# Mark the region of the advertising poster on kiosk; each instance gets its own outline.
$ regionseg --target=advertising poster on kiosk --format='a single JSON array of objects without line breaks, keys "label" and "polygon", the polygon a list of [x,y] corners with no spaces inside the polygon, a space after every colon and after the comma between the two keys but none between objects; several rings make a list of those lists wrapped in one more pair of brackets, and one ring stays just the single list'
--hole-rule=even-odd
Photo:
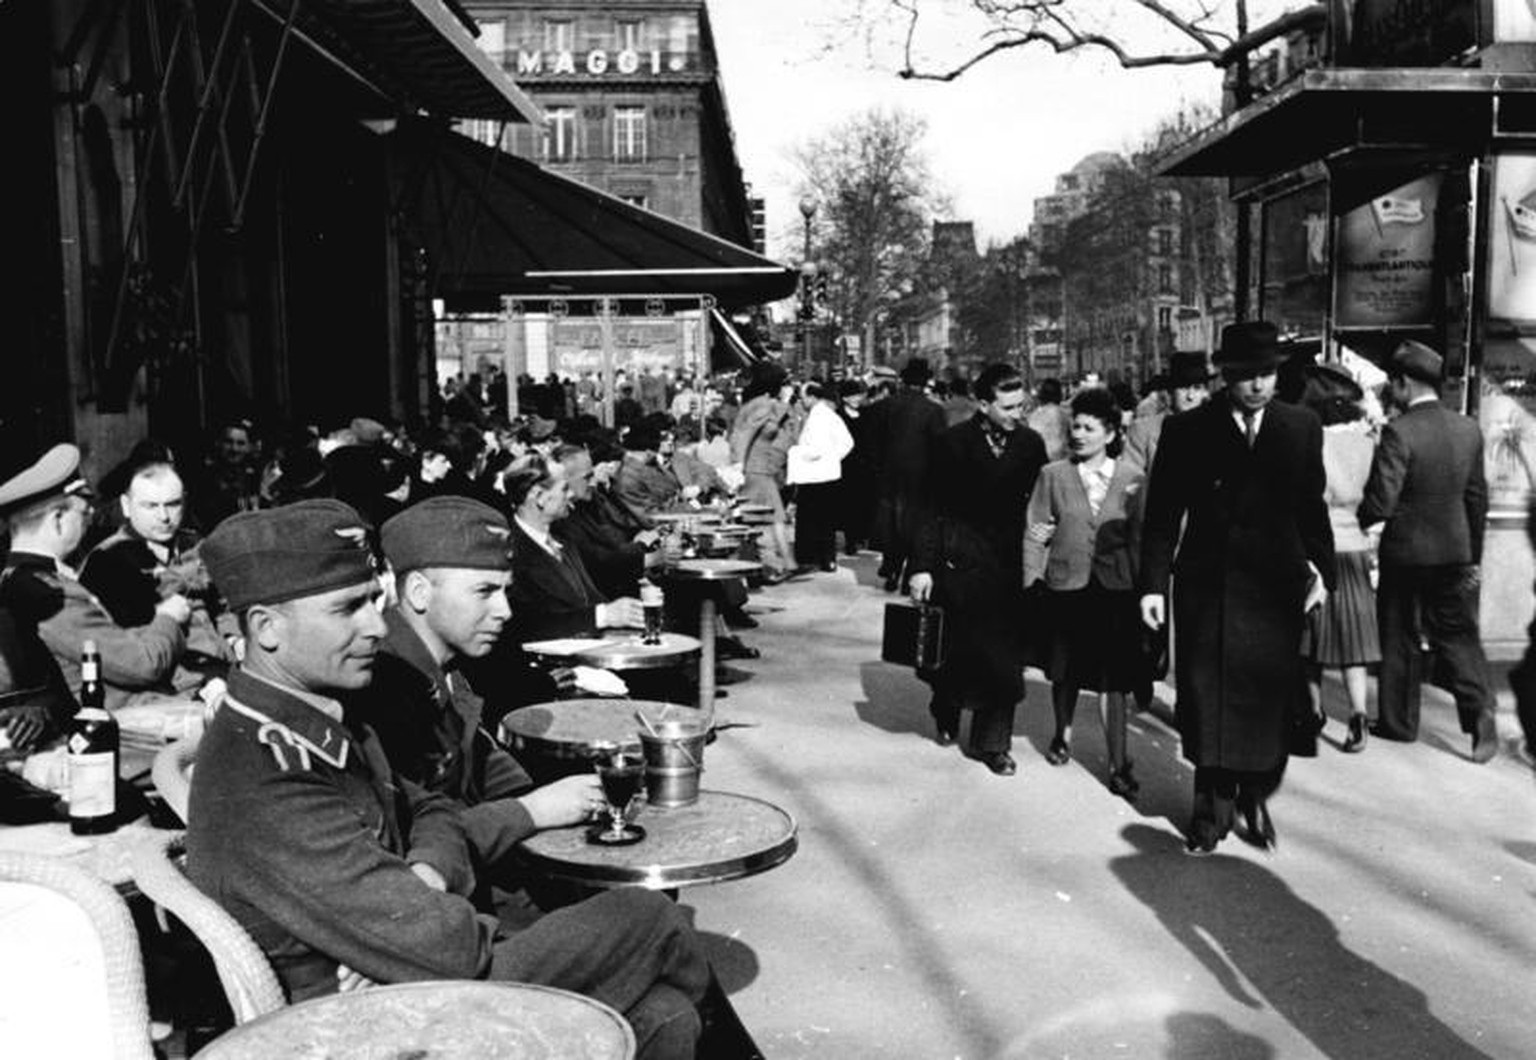
[{"label": "advertising poster on kiosk", "polygon": [[1488,280],[1488,314],[1491,321],[1501,321],[1536,329],[1536,153],[1504,153],[1495,158],[1493,169],[1493,190],[1490,205],[1487,272]]},{"label": "advertising poster on kiosk", "polygon": [[1345,211],[1338,220],[1334,294],[1334,321],[1337,328],[1407,328],[1433,325],[1435,318],[1435,220],[1442,175],[1430,174],[1408,182]]}]

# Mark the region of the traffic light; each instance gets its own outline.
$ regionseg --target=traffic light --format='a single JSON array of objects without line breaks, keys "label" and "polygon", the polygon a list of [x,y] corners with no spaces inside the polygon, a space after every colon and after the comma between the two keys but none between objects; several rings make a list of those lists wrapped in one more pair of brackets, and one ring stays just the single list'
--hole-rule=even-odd
[{"label": "traffic light", "polygon": [[813,297],[816,302],[823,304],[827,301],[829,290],[829,274],[824,270],[818,272],[813,282]]}]

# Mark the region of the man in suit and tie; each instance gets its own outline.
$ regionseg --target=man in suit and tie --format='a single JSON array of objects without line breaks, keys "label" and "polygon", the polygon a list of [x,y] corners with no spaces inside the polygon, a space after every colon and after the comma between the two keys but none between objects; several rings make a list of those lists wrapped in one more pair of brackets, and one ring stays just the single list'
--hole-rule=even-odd
[{"label": "man in suit and tie", "polygon": [[1242,812],[1250,841],[1268,847],[1275,842],[1266,800],[1278,788],[1288,756],[1292,723],[1304,706],[1301,642],[1306,612],[1321,603],[1335,578],[1333,539],[1326,506],[1321,423],[1310,410],[1273,401],[1282,353],[1273,324],[1254,322],[1227,326],[1215,362],[1227,385],[1224,393],[1201,407],[1166,420],[1152,466],[1143,534],[1140,580],[1142,619],[1153,630],[1164,626],[1172,580],[1178,717],[1184,756],[1195,765],[1194,805],[1186,845],[1192,854],[1210,854]]},{"label": "man in suit and tie", "polygon": [[609,600],[594,583],[577,550],[568,547],[553,535],[554,524],[568,516],[573,501],[563,466],[539,460],[504,479],[507,502],[514,512],[511,529],[512,581],[508,594],[513,614],[508,629],[517,643],[576,635],[604,628],[643,629],[643,612],[639,600],[630,596]]},{"label": "man in suit and tie", "polygon": [[1417,738],[1420,709],[1420,633],[1433,645],[1456,703],[1461,727],[1472,739],[1471,757],[1481,764],[1496,754],[1495,704],[1477,621],[1482,546],[1488,502],[1481,431],[1474,420],[1445,408],[1437,398],[1444,365],[1441,356],[1420,342],[1404,341],[1394,350],[1388,365],[1389,396],[1402,412],[1385,426],[1358,514],[1362,528],[1384,523],[1379,549],[1380,573],[1377,601],[1382,653],[1378,692],[1378,721],[1372,732],[1387,740],[1411,741]]}]

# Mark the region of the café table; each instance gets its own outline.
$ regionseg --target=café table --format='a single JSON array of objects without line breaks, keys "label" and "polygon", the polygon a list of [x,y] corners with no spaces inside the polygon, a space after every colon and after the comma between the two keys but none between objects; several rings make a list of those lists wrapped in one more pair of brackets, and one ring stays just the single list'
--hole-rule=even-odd
[{"label": "caf\u00e9 table", "polygon": [[673,667],[690,661],[701,652],[701,641],[690,636],[667,632],[662,633],[658,644],[645,644],[639,631],[612,630],[595,636],[562,638],[551,640],[528,642],[522,645],[525,652],[541,661],[563,664],[577,663],[615,671],[657,669]]},{"label": "caf\u00e9 table", "polygon": [[119,826],[114,832],[98,835],[74,835],[66,821],[53,821],[24,825],[0,826],[0,851],[48,855],[85,869],[127,897],[138,894],[132,882],[131,862],[133,850],[138,843],[152,836],[163,835],[164,831],[151,825],[146,817]]},{"label": "caf\u00e9 table", "polygon": [[[701,558],[680,560],[657,569],[650,575],[654,579],[702,583],[718,582],[746,576],[761,571],[761,564],[738,559]],[[717,608],[714,592],[706,591],[700,594],[700,646],[699,708],[705,713],[706,727],[712,726],[716,694],[716,668],[715,651]]]},{"label": "caf\u00e9 table", "polygon": [[503,739],[516,750],[552,759],[586,761],[602,745],[639,745],[637,711],[654,720],[674,711],[679,718],[691,714],[693,707],[649,700],[591,698],[561,700],[528,706],[509,712],[501,723]]},{"label": "caf\u00e9 table", "polygon": [[662,808],[642,803],[629,819],[646,830],[645,838],[630,846],[607,846],[587,842],[587,825],[541,831],[527,838],[515,850],[527,868],[554,880],[603,889],[634,886],[655,890],[674,890],[683,886],[729,881],[767,871],[787,861],[797,850],[797,823],[788,812],[764,800],[745,795],[701,789],[698,800],[686,806]]},{"label": "caf\u00e9 table", "polygon": [[446,980],[379,986],[309,1000],[277,1010],[229,1030],[196,1054],[197,1060],[270,1060],[275,1057],[363,1060],[367,1058],[440,1058],[444,1060],[624,1060],[635,1055],[634,1033],[620,1014],[598,1001],[565,990],[525,983]]}]

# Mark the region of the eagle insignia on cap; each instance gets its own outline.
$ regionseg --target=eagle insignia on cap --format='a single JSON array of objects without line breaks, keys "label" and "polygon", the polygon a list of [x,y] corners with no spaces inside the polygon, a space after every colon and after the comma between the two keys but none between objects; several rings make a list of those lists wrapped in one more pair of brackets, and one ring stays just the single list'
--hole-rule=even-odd
[{"label": "eagle insignia on cap", "polygon": [[487,533],[500,540],[505,541],[509,540],[511,531],[509,527],[488,523],[484,527]]},{"label": "eagle insignia on cap", "polygon": [[367,539],[367,531],[360,526],[333,529],[335,535],[348,541],[355,547],[360,548],[366,547]]}]

